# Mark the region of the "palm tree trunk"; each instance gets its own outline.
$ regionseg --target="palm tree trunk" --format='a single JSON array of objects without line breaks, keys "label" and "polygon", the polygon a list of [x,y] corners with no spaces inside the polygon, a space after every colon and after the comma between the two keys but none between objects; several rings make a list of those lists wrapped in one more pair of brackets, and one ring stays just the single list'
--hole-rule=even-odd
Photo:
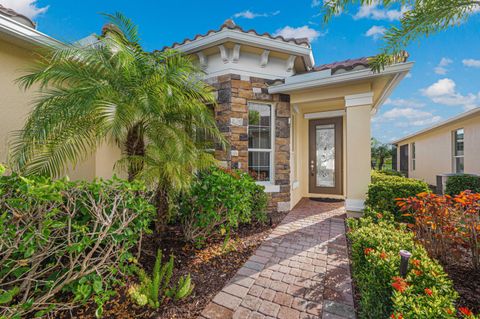
[{"label": "palm tree trunk", "polygon": [[380,155],[379,162],[378,166],[379,170],[382,170],[384,165],[385,157],[381,156]]},{"label": "palm tree trunk", "polygon": [[168,211],[169,207],[168,202],[168,191],[166,187],[159,185],[156,190],[155,195],[155,205],[157,209],[157,217],[155,225],[155,231],[157,235],[161,235],[164,231],[167,220]]},{"label": "palm tree trunk", "polygon": [[[143,157],[145,154],[145,144],[143,131],[143,127],[141,123],[139,123],[134,126],[130,128],[127,134],[127,139],[125,145],[125,151],[127,156],[138,156]],[[128,180],[131,181],[134,179],[141,170],[143,165],[137,161],[134,161],[129,164],[128,171]]]}]

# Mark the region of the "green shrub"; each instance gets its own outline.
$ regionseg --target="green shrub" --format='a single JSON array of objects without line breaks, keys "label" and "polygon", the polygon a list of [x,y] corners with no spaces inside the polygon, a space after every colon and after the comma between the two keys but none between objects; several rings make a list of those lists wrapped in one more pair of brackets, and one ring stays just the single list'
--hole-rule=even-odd
[{"label": "green shrub", "polygon": [[[406,232],[395,223],[380,221],[377,225],[369,218],[363,218],[359,220],[348,219],[350,229],[348,236],[351,242],[353,278],[360,293],[359,312],[359,318],[402,318],[407,319],[456,318],[454,304],[458,296],[452,285],[451,281],[437,262],[429,258],[424,248],[414,242],[412,233]],[[398,252],[403,249],[412,253],[406,279],[399,277],[400,256]]]},{"label": "green shrub", "polygon": [[466,190],[470,190],[474,193],[480,193],[480,178],[479,176],[464,174],[449,176],[446,183],[446,194],[452,195],[457,195]]},{"label": "green shrub", "polygon": [[42,177],[25,177],[14,175],[0,177],[0,262],[0,276],[2,283],[0,290],[0,317],[13,318],[43,316],[62,307],[62,303],[83,303],[92,299],[97,303],[97,317],[101,316],[104,304],[114,293],[112,285],[121,283],[122,276],[129,271],[127,265],[133,258],[129,250],[136,245],[142,232],[146,232],[154,216],[154,209],[145,196],[145,189],[142,184],[135,182],[131,183],[118,179],[89,182],[70,182],[66,180],[53,180]]},{"label": "green shrub", "polygon": [[253,179],[246,172],[224,170],[215,166],[210,169],[199,173],[189,192],[183,195],[180,207],[180,217],[185,238],[189,241],[200,244],[216,233],[229,234],[231,228],[236,228],[241,223],[249,223],[255,220],[265,221],[266,217],[267,196],[264,191],[264,187],[257,185]]},{"label": "green shrub", "polygon": [[400,172],[395,170],[389,169],[382,169],[384,170],[376,171],[380,174],[387,175],[387,176],[391,176],[404,177],[404,175]]},{"label": "green shrub", "polygon": [[148,276],[143,268],[133,267],[140,280],[140,284],[134,285],[131,286],[128,291],[130,298],[140,306],[148,305],[154,309],[158,309],[166,297],[176,300],[182,299],[189,296],[193,290],[194,287],[191,281],[190,275],[184,276],[181,277],[176,285],[171,286],[170,283],[173,273],[174,263],[174,257],[170,256],[169,261],[162,265],[162,254],[161,250],[158,250],[154,267],[152,272],[152,276]]},{"label": "green shrub", "polygon": [[424,192],[430,192],[428,184],[419,180],[402,177],[385,175],[383,174],[374,173],[372,176],[372,183],[369,185],[367,195],[366,205],[378,212],[388,211],[394,214],[396,220],[403,220],[399,208],[396,204],[396,199],[409,197]]}]

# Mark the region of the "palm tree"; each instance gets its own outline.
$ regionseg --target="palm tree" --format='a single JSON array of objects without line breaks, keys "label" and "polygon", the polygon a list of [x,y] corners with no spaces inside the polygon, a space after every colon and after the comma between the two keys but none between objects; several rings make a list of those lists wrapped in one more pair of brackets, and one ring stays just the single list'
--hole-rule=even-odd
[{"label": "palm tree", "polygon": [[[123,156],[119,166],[126,169],[130,180],[139,177],[149,179],[150,184],[163,190],[186,184],[197,167],[211,161],[201,147],[199,136],[208,136],[223,144],[224,140],[207,105],[216,103],[211,89],[201,78],[201,71],[188,57],[172,50],[152,53],[145,52],[140,45],[137,27],[121,13],[113,15],[106,15],[110,22],[104,29],[98,43],[88,46],[71,44],[51,49],[40,56],[37,63],[18,81],[25,90],[37,84],[40,89],[40,95],[23,129],[15,133],[11,146],[11,161],[13,168],[25,174],[41,174],[56,176],[64,174],[67,168],[80,162],[92,154],[102,142],[114,143],[121,148]],[[158,202],[166,203],[167,197],[164,193]],[[164,214],[163,204],[158,206],[160,215]],[[147,172],[152,172],[153,166],[157,171],[150,176]],[[153,175],[156,181],[152,182]]]},{"label": "palm tree", "polygon": [[376,167],[380,170],[382,170],[386,159],[390,157],[391,155],[391,148],[389,145],[381,143],[381,142],[374,138],[372,138],[371,141],[371,156],[372,160],[371,165],[374,170]]}]

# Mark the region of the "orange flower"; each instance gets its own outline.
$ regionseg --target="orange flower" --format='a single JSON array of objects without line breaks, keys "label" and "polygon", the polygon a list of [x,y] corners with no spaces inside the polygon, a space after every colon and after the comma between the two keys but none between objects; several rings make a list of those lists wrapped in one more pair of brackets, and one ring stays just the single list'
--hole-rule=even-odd
[{"label": "orange flower", "polygon": [[465,316],[472,316],[473,314],[471,310],[466,307],[459,307],[459,309],[458,309],[460,312],[461,313]]},{"label": "orange flower", "polygon": [[364,254],[367,255],[368,255],[375,250],[372,248],[365,248],[364,250]]},{"label": "orange flower", "polygon": [[453,313],[452,309],[448,308],[446,310],[447,314],[453,314]]},{"label": "orange flower", "polygon": [[386,259],[387,255],[385,252],[383,252],[378,256],[382,259]]},{"label": "orange flower", "polygon": [[417,269],[413,269],[412,272],[414,274],[417,276],[419,276],[423,274],[423,272]]},{"label": "orange flower", "polygon": [[393,277],[394,282],[391,284],[394,289],[400,292],[404,292],[408,286],[408,283],[401,277]]},{"label": "orange flower", "polygon": [[395,319],[403,319],[403,315],[400,313],[398,314],[392,314],[390,317],[390,318]]},{"label": "orange flower", "polygon": [[427,288],[424,289],[426,295],[427,294],[429,296],[431,296],[433,292],[432,291],[431,289]]},{"label": "orange flower", "polygon": [[376,215],[378,219],[379,219],[383,218],[383,214],[379,213],[376,214]]},{"label": "orange flower", "polygon": [[421,263],[420,260],[416,259],[411,259],[412,264],[416,267],[419,267]]}]

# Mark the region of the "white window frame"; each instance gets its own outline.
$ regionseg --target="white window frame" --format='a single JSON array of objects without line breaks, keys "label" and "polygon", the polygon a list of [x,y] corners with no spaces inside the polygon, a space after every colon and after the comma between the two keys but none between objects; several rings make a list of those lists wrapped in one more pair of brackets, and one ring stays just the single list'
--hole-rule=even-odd
[{"label": "white window frame", "polygon": [[[248,101],[247,106],[248,112],[250,108],[250,104],[261,104],[266,105],[270,107],[271,115],[271,120],[270,124],[271,128],[271,145],[270,149],[248,148],[248,153],[253,152],[270,152],[270,164],[269,162],[270,170],[269,168],[270,179],[267,181],[256,181],[257,184],[265,186],[265,192],[279,192],[279,186],[275,185],[274,155],[275,157],[275,123],[276,117],[275,119],[276,109],[274,103],[269,103],[254,101]],[[249,136],[248,128],[250,127],[248,119],[247,126],[247,136]],[[248,160],[247,162],[247,171],[248,169]]]},{"label": "white window frame", "polygon": [[[452,133],[452,163],[453,173],[459,174],[464,173],[464,168],[462,172],[458,172],[457,169],[457,163],[456,159],[459,158],[463,158],[464,164],[465,166],[465,132],[464,128],[457,128],[459,129],[455,129]],[[462,138],[463,146],[463,155],[456,155],[457,133],[459,130],[463,130],[463,140]]]},{"label": "white window frame", "polygon": [[416,169],[416,143],[414,142],[410,144],[411,150],[411,163],[412,171],[415,171]]}]

